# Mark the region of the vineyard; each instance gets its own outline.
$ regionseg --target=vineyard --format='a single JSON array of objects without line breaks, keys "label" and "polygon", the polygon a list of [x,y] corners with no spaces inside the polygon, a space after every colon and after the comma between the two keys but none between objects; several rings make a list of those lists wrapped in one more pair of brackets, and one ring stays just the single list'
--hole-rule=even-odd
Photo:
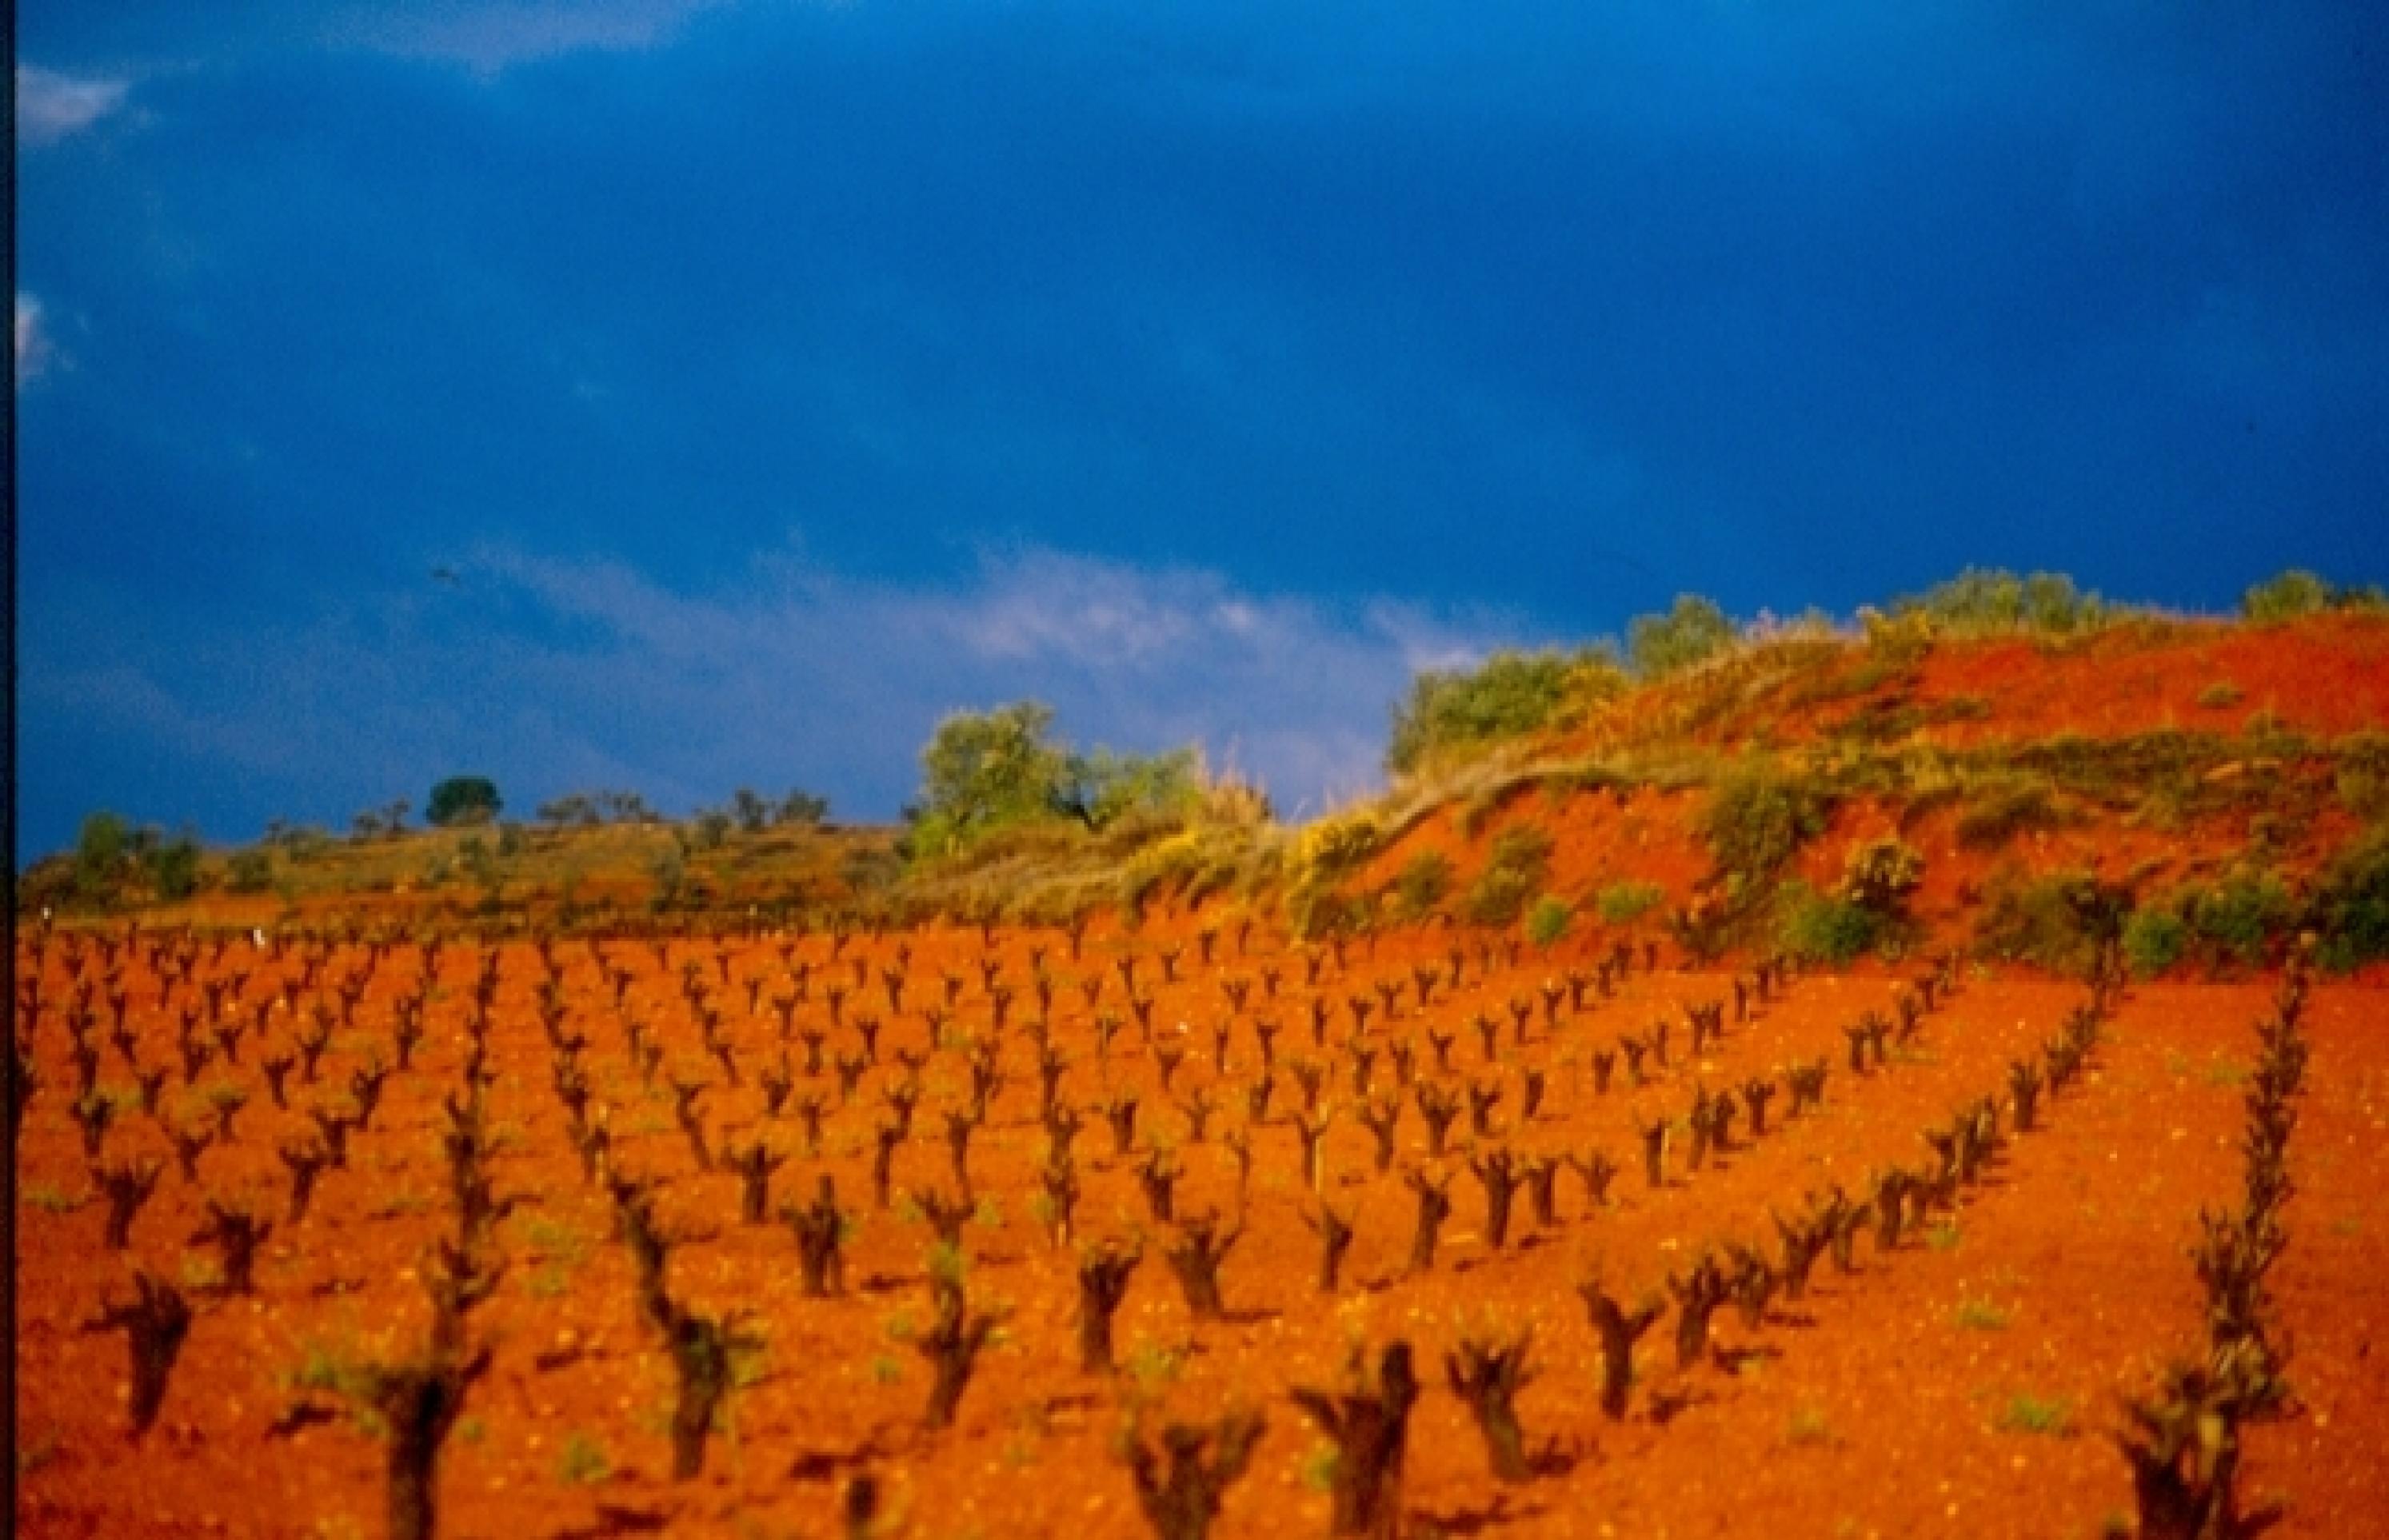
[{"label": "vineyard", "polygon": [[14,32],[7,829],[11,1531],[53,1540],[2389,1540],[2389,6],[1463,6],[767,4],[713,0],[30,0]]},{"label": "vineyard", "polygon": [[1312,1534],[2357,1534],[2389,1507],[2389,1393],[2367,1356],[2388,1305],[2375,1214],[2385,1069],[2375,991],[2285,974],[2239,986],[2019,981],[1951,956],[1846,974],[1769,961],[1705,972],[1666,942],[1557,941],[1428,925],[1309,942],[1220,904],[1157,924],[798,926],[491,942],[356,929],[302,935],[26,926],[17,939],[18,1521],[24,1534],[954,1535]]}]

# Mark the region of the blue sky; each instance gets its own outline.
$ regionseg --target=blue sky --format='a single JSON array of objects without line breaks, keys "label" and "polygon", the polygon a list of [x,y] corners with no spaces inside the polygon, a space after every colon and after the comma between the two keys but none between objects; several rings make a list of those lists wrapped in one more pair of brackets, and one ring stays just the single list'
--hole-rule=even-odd
[{"label": "blue sky", "polygon": [[1540,4],[1373,6],[736,0],[448,0],[413,5],[24,0],[19,33],[19,850],[57,848],[92,807],[245,839],[272,816],[330,822],[461,770],[491,773],[517,808],[578,787],[631,786],[678,810],[746,785],[819,789],[847,816],[890,817],[915,784],[915,750],[943,711],[1038,695],[1076,740],[1151,748],[1195,737],[1295,811],[1366,790],[1408,672],[1514,641],[1594,636],[1693,589],[1739,613],[1852,607],[1978,563],[2063,569],[2112,594],[2208,610],[2287,565],[2379,579],[2389,539],[2389,31],[2370,6]]}]

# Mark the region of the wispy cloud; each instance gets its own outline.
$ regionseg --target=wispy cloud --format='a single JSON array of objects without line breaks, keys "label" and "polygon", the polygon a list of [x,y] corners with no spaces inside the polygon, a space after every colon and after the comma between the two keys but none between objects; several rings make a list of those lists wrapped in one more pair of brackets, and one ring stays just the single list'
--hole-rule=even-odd
[{"label": "wispy cloud", "polygon": [[16,68],[16,131],[20,144],[34,146],[47,146],[87,129],[121,108],[128,95],[131,83],[127,79],[98,76],[78,76],[20,62]]},{"label": "wispy cloud", "polygon": [[347,11],[330,29],[330,42],[399,56],[459,64],[481,76],[494,76],[514,66],[586,51],[639,51],[669,43],[694,15],[726,5],[729,0],[440,0],[430,4]]},{"label": "wispy cloud", "polygon": [[1389,708],[1415,668],[1474,655],[1522,632],[1519,623],[1379,600],[1347,605],[1244,590],[1216,572],[1134,566],[1045,550],[990,553],[957,583],[913,585],[862,581],[779,557],[755,562],[738,584],[696,592],[670,586],[624,566],[486,548],[460,564],[461,586],[401,595],[308,625],[138,646],[140,655],[91,657],[67,637],[38,636],[27,649],[30,711],[73,711],[169,758],[185,757],[286,800],[221,816],[251,821],[316,805],[324,817],[466,767],[493,774],[524,807],[557,791],[597,783],[636,786],[668,808],[717,799],[738,783],[823,788],[850,817],[889,817],[915,785],[918,748],[941,715],[1029,696],[1050,701],[1073,741],[1142,750],[1198,742],[1214,763],[1260,781],[1288,813],[1308,813],[1375,786]]},{"label": "wispy cloud", "polygon": [[473,566],[496,591],[510,591],[578,625],[594,644],[542,660],[556,678],[603,691],[609,669],[635,669],[658,708],[673,710],[724,766],[786,757],[796,723],[838,775],[877,787],[882,807],[910,785],[913,756],[939,715],[1029,694],[1054,702],[1072,737],[1145,748],[1192,741],[1272,787],[1289,806],[1350,795],[1375,783],[1388,708],[1415,668],[1475,655],[1520,630],[1501,617],[1445,614],[1386,600],[1339,607],[1297,595],[1248,593],[1218,573],[1189,567],[1148,567],[1038,549],[987,553],[965,582],[945,588],[860,582],[783,559],[760,561],[742,587],[699,594],[671,590],[618,564],[567,562],[488,551]]},{"label": "wispy cloud", "polygon": [[13,332],[14,375],[16,387],[20,390],[40,377],[47,370],[55,350],[44,321],[44,307],[39,299],[21,291],[15,294]]}]

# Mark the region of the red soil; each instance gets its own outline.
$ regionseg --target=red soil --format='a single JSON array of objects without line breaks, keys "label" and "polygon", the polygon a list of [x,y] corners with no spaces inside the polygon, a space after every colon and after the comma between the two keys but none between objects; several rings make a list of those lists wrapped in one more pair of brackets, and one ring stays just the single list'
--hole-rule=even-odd
[{"label": "red soil", "polygon": [[[2057,652],[2023,640],[1938,643],[1915,665],[1864,691],[1801,701],[1821,681],[1856,679],[1872,666],[1859,647],[1817,672],[1772,681],[1693,730],[1680,717],[1704,693],[1733,688],[1708,675],[1641,692],[1590,729],[1545,746],[1559,759],[1653,734],[1733,752],[1759,734],[1779,747],[1819,744],[1856,715],[1898,704],[1923,716],[1910,740],[1954,749],[2042,741],[2063,732],[2105,739],[2165,729],[2234,734],[2256,711],[2321,738],[2380,728],[2389,706],[2389,619],[2344,614],[2270,629],[2196,623],[2155,633],[2123,626]],[[1993,847],[1968,846],[1957,837],[1961,808],[1951,802],[1915,810],[1865,796],[1839,804],[1823,833],[1802,846],[1789,873],[1830,892],[1851,848],[1861,841],[1896,833],[1923,856],[1923,885],[1909,906],[1923,950],[1967,946],[1982,897],[1999,878],[2082,870],[2153,894],[2183,880],[2213,878],[2261,842],[2271,867],[2295,879],[2315,872],[2359,833],[2359,823],[2336,799],[2329,764],[2254,764],[2232,773],[2272,776],[2280,795],[2245,798],[2241,811],[2204,814],[2171,826],[2075,800],[2060,827],[2028,830]],[[1423,850],[1447,855],[1463,891],[1503,831],[1532,824],[1552,838],[1548,890],[1580,907],[1615,882],[1656,883],[1667,897],[1633,931],[1658,935],[1668,913],[1707,889],[1714,867],[1696,829],[1705,794],[1648,788],[1569,792],[1522,785],[1469,833],[1461,805],[1437,809],[1373,855],[1348,885],[1361,891],[1386,887]],[[2239,691],[2228,706],[2198,705],[2201,694],[2224,682]],[[1953,701],[1979,702],[1980,716],[1935,717]]]},{"label": "red soil", "polygon": [[2290,728],[2324,737],[2380,728],[2389,721],[2389,623],[2370,615],[2322,616],[2282,627],[2197,626],[2182,635],[2152,642],[2123,627],[2076,649],[2051,653],[2023,640],[1935,647],[1921,664],[1914,697],[1924,704],[1973,697],[1989,708],[1981,720],[1948,722],[1932,730],[1933,738],[1957,747],[1995,738],[2025,741],[2066,732],[2106,737],[2168,729],[2234,732],[2252,712],[2268,711]]},{"label": "red soil", "polygon": [[[2389,725],[2389,617],[2344,613],[2268,627],[2204,622],[2116,627],[2073,643],[2047,643],[2025,638],[1937,642],[1914,664],[1891,668],[1862,646],[1711,719],[1688,735],[1693,742],[1730,743],[1762,732],[1780,743],[1808,742],[1848,723],[1862,712],[1901,704],[1924,717],[1916,738],[1956,749],[1999,742],[2031,742],[2063,733],[2118,737],[2164,730],[2232,733],[2261,711],[2293,731],[2326,739]],[[1629,697],[1612,719],[1598,720],[1580,746],[1656,732],[1675,737],[1679,714],[1734,682],[1731,665],[1723,675],[1703,672]]]},{"label": "red soil", "polygon": [[[1348,1337],[1414,1339],[1431,1386],[1414,1419],[1407,1505],[1450,1534],[2085,1534],[2131,1503],[2109,1394],[2201,1333],[2187,1244],[2198,1207],[2235,1187],[2238,1088],[2266,993],[2253,987],[2142,989],[2125,1004],[2095,1064],[1968,1199],[1947,1245],[1911,1243],[1842,1278],[1821,1264],[1810,1297],[1750,1334],[1726,1311],[1717,1331],[1735,1371],[1680,1370],[1654,1332],[1627,1421],[1604,1422],[1593,1401],[1594,1343],[1570,1287],[1591,1260],[1635,1291],[1708,1239],[1760,1237],[1768,1206],[1923,1152],[1916,1136],[2043,1039],[2079,994],[2068,986],[1976,979],[1926,1023],[1919,1054],[1861,1078],[1838,1064],[1839,1026],[1889,998],[1886,980],[1817,977],[1646,1090],[1593,1094],[1588,1054],[1684,1002],[1722,997],[1724,977],[1638,971],[1619,993],[1486,1063],[1467,1022],[1577,961],[1565,948],[1465,984],[1390,1032],[1457,1031],[1453,1072],[1507,1080],[1500,1124],[1515,1131],[1521,1068],[1551,1072],[1543,1117],[1512,1137],[1525,1150],[1603,1149],[1627,1168],[1599,1211],[1565,1175],[1558,1227],[1539,1230],[1524,1205],[1506,1250],[1485,1246],[1476,1186],[1463,1174],[1435,1270],[1402,1278],[1411,1201],[1348,1114],[1328,1135],[1330,1190],[1360,1210],[1342,1296],[1317,1295],[1291,1127],[1257,1128],[1249,1228],[1223,1271],[1230,1321],[1196,1325],[1157,1256],[1148,1256],[1118,1320],[1121,1351],[1146,1368],[1164,1412],[1198,1416],[1242,1397],[1271,1419],[1251,1473],[1230,1492],[1220,1533],[1324,1533],[1327,1499],[1301,1479],[1316,1440],[1284,1392],[1331,1381]],[[1001,1222],[966,1229],[974,1300],[1009,1304],[1011,1341],[986,1360],[949,1432],[919,1432],[926,1366],[888,1330],[900,1313],[925,1323],[921,1228],[872,1213],[854,1241],[846,1298],[800,1300],[786,1228],[736,1224],[735,1177],[698,1172],[664,1104],[644,1099],[586,948],[559,945],[569,1008],[613,1117],[621,1166],[662,1175],[665,1217],[702,1232],[672,1255],[672,1288],[702,1309],[755,1308],[771,1347],[696,1482],[666,1480],[670,1366],[633,1310],[631,1266],[567,1143],[530,998],[539,965],[528,946],[506,948],[492,1034],[498,1187],[527,1201],[502,1230],[511,1269],[472,1326],[497,1352],[442,1466],[445,1530],[453,1534],[819,1534],[834,1529],[838,1482],[867,1469],[888,1492],[889,1534],[1124,1536],[1145,1534],[1112,1445],[1118,1391],[1074,1368],[1071,1277],[1032,1217],[1036,1082],[1022,1028],[1032,945],[1062,980],[1053,1013],[1074,1101],[1092,1101],[1102,1075],[1074,975],[1105,975],[1106,1005],[1121,1005],[1114,958],[1137,955],[1161,1034],[1194,1023],[1181,1088],[1211,1084],[1207,1026],[1226,1013],[1219,978],[1281,967],[1279,1059],[1309,1051],[1306,1000],[1343,1001],[1446,951],[1442,935],[1387,936],[1311,987],[1274,937],[1159,984],[1158,948],[1190,940],[1183,919],[1126,938],[1099,932],[1075,964],[1053,935],[1000,934],[994,950],[1022,998],[1003,1041],[1010,1078],[970,1158]],[[438,1099],[458,1084],[469,955],[443,959],[428,1041],[302,1223],[272,1238],[253,1299],[204,1299],[157,1429],[137,1449],[123,1439],[123,1338],[79,1330],[126,1263],[100,1248],[101,1204],[55,1213],[40,1200],[90,1186],[68,1106],[67,973],[52,950],[35,1042],[43,1085],[19,1145],[19,1529],[27,1534],[310,1534],[378,1532],[380,1447],[345,1421],[275,1434],[309,1340],[405,1354],[428,1318],[415,1268],[448,1228]],[[2292,1252],[2280,1276],[2300,1411],[2253,1433],[2249,1487],[2284,1501],[2281,1537],[2364,1534],[2389,1512],[2389,1385],[2366,1361],[2389,1316],[2374,1205],[2389,1063],[2377,992],[2335,986],[2315,993],[2311,1089],[2293,1153]],[[1629,1120],[1819,1052],[1837,1054],[1823,1112],[1779,1128],[1700,1175],[1645,1189]],[[1560,1469],[1521,1488],[1496,1488],[1473,1428],[1434,1366],[1464,1313],[1534,1322],[1540,1375],[1520,1402],[1528,1433]],[[236,1141],[205,1154],[196,1188],[172,1173],[134,1227],[131,1258],[175,1277],[207,1192],[253,1192],[278,1215],[286,1180],[272,1150],[300,1121],[267,1102],[254,1032],[229,1075],[253,1091]],[[712,1140],[765,1123],[754,1074],[774,1052],[775,1020],[743,1012],[743,979],[783,977],[771,944],[734,942],[722,1009],[747,1075],[707,1098]],[[714,944],[676,942],[664,970],[643,944],[615,949],[638,974],[631,1003],[671,1044],[670,1066],[715,1078],[677,983],[684,957],[713,966]],[[987,1030],[975,932],[916,936],[907,1008],[886,1027],[881,1051],[932,1047],[917,1006],[946,970],[965,975],[956,1022]],[[1185,1148],[1179,1212],[1233,1203],[1219,1127],[1236,1123],[1258,1051],[1246,1017],[1236,1025],[1212,1142]],[[1143,1220],[1135,1183],[1094,1117],[1080,1139],[1081,1236],[1122,1232]],[[391,1000],[420,974],[419,955],[398,948],[294,1110],[327,1094],[390,1028]],[[885,1067],[827,1125],[827,1152],[783,1170],[775,1192],[804,1193],[826,1168],[850,1203],[868,1200],[863,1139]],[[1611,838],[1557,820],[1564,859],[1668,880],[1661,825]],[[130,975],[141,1062],[171,1060],[175,1028],[151,973]],[[2018,1395],[2069,1405],[2072,1429],[2057,1436],[2000,1427]],[[603,1444],[612,1472],[592,1485],[560,1480],[560,1452],[575,1435]],[[949,1185],[943,1144],[928,1134],[902,1152],[899,1184]],[[1117,1042],[1108,1075],[1158,1102],[1133,1022]],[[295,963],[238,948],[201,972],[249,966],[252,1001]],[[152,1120],[132,1113],[107,1138],[109,1154],[166,1150]],[[807,937],[814,990],[798,1025],[823,1022],[828,945]],[[960,1088],[957,1064],[932,1058],[922,1123]],[[1401,1126],[1405,1163],[1424,1153],[1415,1110]],[[893,940],[848,948],[884,963]],[[130,1076],[110,1049],[101,1084]]]}]

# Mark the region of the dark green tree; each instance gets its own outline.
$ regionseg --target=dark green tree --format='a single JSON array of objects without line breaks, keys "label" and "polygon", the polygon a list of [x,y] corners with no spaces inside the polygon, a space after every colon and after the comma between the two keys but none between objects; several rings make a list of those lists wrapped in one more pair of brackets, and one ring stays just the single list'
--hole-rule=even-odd
[{"label": "dark green tree", "polygon": [[734,791],[727,812],[741,833],[760,834],[770,823],[773,808],[772,804],[750,788],[741,787]]},{"label": "dark green tree", "polygon": [[175,900],[189,897],[197,888],[201,848],[195,835],[186,831],[150,847],[143,859],[151,885],[160,899]]},{"label": "dark green tree", "polygon": [[495,783],[479,775],[453,776],[437,783],[430,791],[424,815],[435,826],[445,827],[483,824],[495,819],[503,805]]},{"label": "dark green tree", "polygon": [[103,900],[113,896],[121,883],[134,851],[136,837],[131,823],[120,814],[103,809],[89,814],[81,824],[73,859],[74,885],[79,895],[86,899]]},{"label": "dark green tree", "polygon": [[819,825],[826,820],[830,805],[825,797],[807,793],[800,789],[792,789],[777,805],[773,813],[773,821],[778,824],[807,827]]}]

